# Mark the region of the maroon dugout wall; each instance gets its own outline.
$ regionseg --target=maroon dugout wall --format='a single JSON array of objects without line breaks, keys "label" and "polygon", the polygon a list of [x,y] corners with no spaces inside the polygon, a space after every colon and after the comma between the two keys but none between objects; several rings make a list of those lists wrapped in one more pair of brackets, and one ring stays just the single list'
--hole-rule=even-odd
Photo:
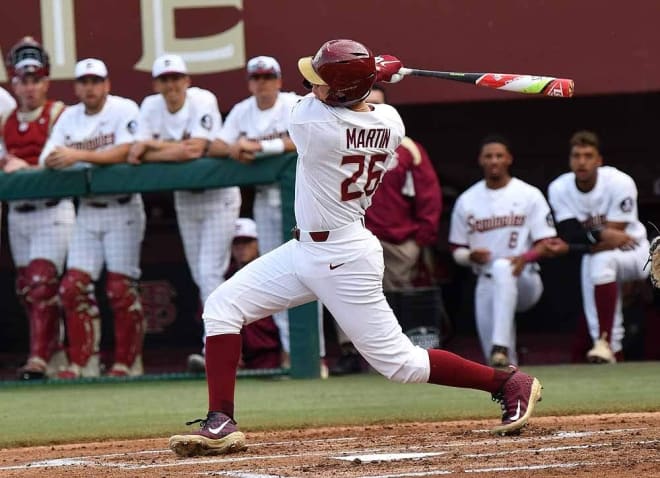
[{"label": "maroon dugout wall", "polygon": [[[510,0],[504,1],[460,0],[282,0],[272,1],[250,0],[26,0],[0,3],[0,46],[4,55],[17,39],[29,33],[45,43],[55,63],[53,95],[73,102],[70,80],[76,58],[99,57],[108,63],[116,93],[140,100],[150,91],[150,62],[164,50],[183,53],[194,72],[194,83],[217,92],[223,112],[246,95],[243,68],[246,58],[264,53],[279,58],[284,70],[286,89],[301,90],[295,65],[298,57],[311,54],[327,39],[347,36],[364,42],[377,52],[396,54],[409,66],[439,70],[504,72],[545,74],[575,78],[577,95],[632,93],[660,90],[660,31],[656,26],[660,13],[660,2],[653,0],[631,0],[624,4],[594,0]],[[408,79],[391,90],[392,103],[422,103],[511,98],[515,95],[427,79]],[[0,83],[7,82],[5,71],[0,69]]]}]

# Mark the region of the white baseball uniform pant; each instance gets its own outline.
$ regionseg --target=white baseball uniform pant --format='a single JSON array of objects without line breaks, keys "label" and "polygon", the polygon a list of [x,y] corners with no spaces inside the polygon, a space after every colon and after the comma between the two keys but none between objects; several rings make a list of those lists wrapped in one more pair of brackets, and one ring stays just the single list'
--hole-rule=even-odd
[{"label": "white baseball uniform pant", "polygon": [[414,345],[403,332],[382,292],[383,260],[382,249],[378,240],[359,221],[331,232],[326,242],[314,242],[306,231],[301,231],[299,240],[291,240],[247,265],[214,291],[206,302],[203,315],[208,335],[237,334],[244,325],[282,310],[304,304],[318,298],[330,311],[356,348],[373,368],[389,379],[400,382],[428,382],[430,365],[427,351]]},{"label": "white baseball uniform pant", "polygon": [[529,263],[518,277],[513,275],[511,262],[505,258],[495,259],[489,269],[479,276],[475,291],[475,312],[477,328],[482,348],[486,361],[490,358],[491,349],[495,345],[507,347],[509,352],[509,359],[512,364],[517,364],[515,314],[529,309],[537,303],[543,293],[543,284],[537,271],[538,265]]},{"label": "white baseball uniform pant", "polygon": [[[140,194],[133,194],[128,202],[122,203],[116,198],[104,197],[102,201],[93,197],[81,199],[67,260],[67,268],[81,270],[89,274],[95,282],[99,278],[104,262],[108,271],[119,273],[137,280],[141,274],[139,265],[141,244],[144,236],[145,224],[145,214]],[[95,207],[90,204],[105,204],[105,207]]]},{"label": "white baseball uniform pant", "polygon": [[[17,201],[10,203],[8,215],[9,237],[12,256],[16,267],[26,267],[33,259],[45,259],[53,263],[60,275],[62,272],[75,220],[75,210],[72,200],[67,198],[59,200]],[[28,206],[36,208],[33,210],[24,212]],[[53,202],[58,202],[53,206],[46,206]]]},{"label": "white baseball uniform pant", "polygon": [[235,231],[235,224],[240,212],[241,200],[240,189],[236,187],[212,189],[197,192],[185,191],[176,191],[174,195],[177,218],[180,233],[187,262],[190,268],[192,277],[199,289],[202,302],[206,300],[213,290],[224,281],[224,276],[230,261],[231,245]]},{"label": "white baseball uniform pant", "polygon": [[604,251],[593,254],[586,254],[582,257],[581,276],[583,306],[589,332],[593,341],[597,340],[601,334],[595,300],[594,289],[596,285],[617,282],[618,286],[617,302],[610,342],[611,349],[615,353],[621,351],[624,334],[621,289],[621,284],[625,282],[644,279],[648,277],[648,270],[644,271],[644,266],[648,258],[649,245],[648,240],[644,239],[634,249],[625,251],[618,249]]}]

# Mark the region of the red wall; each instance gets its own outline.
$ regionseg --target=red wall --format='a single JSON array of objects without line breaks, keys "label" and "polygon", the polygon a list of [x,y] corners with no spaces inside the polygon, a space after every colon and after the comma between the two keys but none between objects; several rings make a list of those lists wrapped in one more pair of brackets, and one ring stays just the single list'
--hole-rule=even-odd
[{"label": "red wall", "polygon": [[[243,20],[246,58],[264,53],[278,57],[284,69],[285,89],[302,92],[295,64],[298,57],[313,54],[323,41],[340,36],[363,41],[376,52],[396,54],[410,67],[442,70],[529,73],[569,77],[575,80],[577,95],[660,91],[660,2],[656,0],[630,0],[624,3],[599,0],[358,0],[243,0],[237,0],[238,8],[180,8],[176,10],[175,27],[178,39],[219,33]],[[150,92],[150,74],[133,69],[142,54],[141,3],[136,0],[74,0],[77,58],[98,57],[106,61],[110,69],[115,93],[139,100]],[[390,89],[391,103],[420,103],[513,98],[515,94],[492,91],[467,85],[429,79],[409,78]],[[41,38],[40,2],[36,0],[0,1],[0,46],[4,55],[18,38],[26,34]],[[226,111],[247,94],[242,68],[234,71],[194,75],[193,82],[218,94],[221,110]],[[70,80],[53,81],[52,96],[74,102]]]}]

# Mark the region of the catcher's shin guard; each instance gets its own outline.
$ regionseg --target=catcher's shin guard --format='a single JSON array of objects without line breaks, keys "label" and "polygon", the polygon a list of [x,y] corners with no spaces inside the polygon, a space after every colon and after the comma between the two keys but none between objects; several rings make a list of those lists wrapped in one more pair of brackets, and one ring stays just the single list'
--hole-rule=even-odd
[{"label": "catcher's shin guard", "polygon": [[107,295],[114,314],[115,344],[115,365],[120,364],[131,367],[137,358],[141,356],[144,336],[144,317],[136,281],[129,277],[118,273],[108,272],[106,286]]},{"label": "catcher's shin guard", "polygon": [[28,305],[27,309],[30,327],[30,356],[42,358],[47,363],[59,344],[59,322],[60,316],[58,294],[58,276],[56,267],[51,261],[43,259],[36,259],[31,261],[26,269],[27,289],[25,300]]},{"label": "catcher's shin guard", "polygon": [[94,321],[100,321],[100,316],[94,293],[94,284],[90,275],[83,271],[75,269],[71,269],[66,272],[60,285],[60,294],[66,318],[68,345],[68,354],[70,362],[81,367],[85,366],[94,352],[97,344]]},{"label": "catcher's shin guard", "polygon": [[28,278],[27,267],[18,267],[16,273],[15,292],[18,299],[21,305],[26,311],[26,313],[29,313],[29,305],[26,300],[26,297],[29,290],[29,282]]}]

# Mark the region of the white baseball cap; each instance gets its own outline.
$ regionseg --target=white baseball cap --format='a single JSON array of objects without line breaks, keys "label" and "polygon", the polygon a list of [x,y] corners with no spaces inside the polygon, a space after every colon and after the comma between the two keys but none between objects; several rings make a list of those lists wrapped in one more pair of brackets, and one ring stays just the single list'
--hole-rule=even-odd
[{"label": "white baseball cap", "polygon": [[257,229],[255,221],[249,218],[238,218],[235,224],[235,230],[234,239],[241,238],[257,239]]},{"label": "white baseball cap", "polygon": [[154,62],[152,70],[152,77],[155,78],[165,74],[188,74],[187,68],[185,62],[181,56],[174,54],[166,54],[157,58]]},{"label": "white baseball cap", "polygon": [[93,58],[88,58],[77,62],[75,69],[75,78],[77,79],[86,76],[95,76],[106,79],[108,75],[108,71],[106,66],[103,61]]},{"label": "white baseball cap", "polygon": [[275,58],[267,56],[258,56],[249,60],[247,64],[247,74],[249,79],[252,75],[263,74],[273,74],[281,78],[281,69],[279,64]]}]

